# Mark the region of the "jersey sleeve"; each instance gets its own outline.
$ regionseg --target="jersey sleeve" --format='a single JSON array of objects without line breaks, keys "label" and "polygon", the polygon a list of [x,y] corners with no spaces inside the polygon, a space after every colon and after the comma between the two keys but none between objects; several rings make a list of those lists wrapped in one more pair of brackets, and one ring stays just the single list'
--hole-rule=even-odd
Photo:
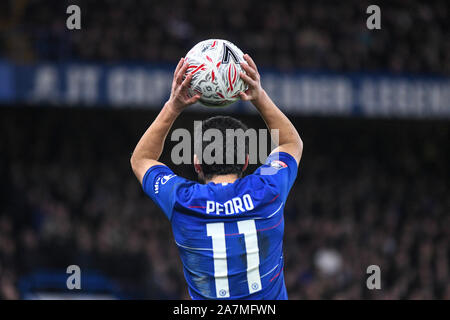
[{"label": "jersey sleeve", "polygon": [[170,221],[171,219],[174,205],[176,201],[178,190],[190,182],[186,179],[175,175],[171,169],[164,165],[155,165],[148,169],[143,178],[142,187],[144,191],[161,209]]},{"label": "jersey sleeve", "polygon": [[271,186],[272,188],[276,189],[277,193],[280,194],[281,198],[285,200],[292,186],[295,181],[297,175],[298,167],[296,160],[289,154],[285,152],[277,152],[270,155],[266,160],[266,162],[253,173],[258,176]]}]

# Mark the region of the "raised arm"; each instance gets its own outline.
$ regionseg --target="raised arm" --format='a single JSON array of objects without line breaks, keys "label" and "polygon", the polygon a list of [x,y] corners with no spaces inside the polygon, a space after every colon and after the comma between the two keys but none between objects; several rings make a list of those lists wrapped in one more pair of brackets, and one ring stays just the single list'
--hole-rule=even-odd
[{"label": "raised arm", "polygon": [[241,100],[251,101],[261,115],[270,130],[275,129],[279,129],[279,145],[271,152],[286,152],[293,156],[299,165],[303,149],[303,143],[296,129],[292,123],[274,103],[262,87],[260,81],[260,76],[256,65],[252,59],[247,53],[244,57],[248,64],[242,63],[241,65],[247,74],[241,73],[240,76],[247,84],[249,88],[245,93],[240,93]]},{"label": "raised arm", "polygon": [[158,160],[163,150],[165,139],[174,122],[180,113],[188,106],[198,101],[200,95],[189,97],[187,90],[193,75],[189,74],[183,81],[183,76],[185,73],[188,65],[184,63],[184,58],[181,58],[175,70],[172,85],[171,95],[169,99],[165,104],[159,114],[141,138],[134,150],[130,161],[132,169],[138,180],[142,183],[142,179],[149,168],[155,165],[161,164]]}]

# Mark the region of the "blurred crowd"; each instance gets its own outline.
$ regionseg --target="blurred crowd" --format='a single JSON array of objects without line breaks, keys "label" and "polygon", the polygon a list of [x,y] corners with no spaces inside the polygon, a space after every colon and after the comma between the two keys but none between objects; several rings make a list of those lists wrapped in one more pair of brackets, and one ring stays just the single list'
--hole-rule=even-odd
[{"label": "blurred crowd", "polygon": [[[292,190],[285,209],[285,278],[290,299],[450,299],[450,181],[448,140],[450,132],[446,123],[329,119],[297,119],[293,120],[304,140],[305,148],[297,180]],[[16,299],[24,296],[18,285],[23,277],[41,269],[65,271],[68,265],[77,264],[84,270],[97,270],[118,284],[125,297],[155,299],[181,299],[189,298],[177,249],[173,241],[169,223],[164,215],[142,191],[129,166],[129,157],[140,136],[156,114],[145,111],[123,111],[39,109],[23,109],[11,108],[1,110],[0,123],[0,241],[0,299]],[[366,285],[368,265],[378,265],[381,271],[381,290],[368,290]],[[191,128],[193,120],[205,119],[205,114],[185,114],[175,125]],[[173,171],[189,178],[194,178],[193,168],[177,165]],[[251,127],[263,127],[260,119],[246,116],[241,119]],[[162,158],[169,164],[170,142]]]},{"label": "blurred crowd", "polygon": [[[7,0],[0,3],[0,50],[5,56],[18,61],[49,60],[58,61],[71,59],[107,62],[125,61],[176,62],[197,42],[209,38],[221,38],[228,39],[253,56],[260,66],[273,67],[286,71],[295,68],[338,71],[388,71],[392,72],[450,74],[450,28],[449,21],[450,3],[445,0],[426,1],[408,0],[393,0],[380,3],[381,13],[381,30],[370,30],[366,27],[367,7],[373,3],[367,0],[336,1],[332,0],[298,1],[293,0],[275,1],[241,0],[216,1],[208,0],[177,0],[169,1],[147,0],[76,0],[70,1],[32,0]],[[71,4],[78,4],[81,9],[81,31],[68,31],[66,27],[66,7]]]}]

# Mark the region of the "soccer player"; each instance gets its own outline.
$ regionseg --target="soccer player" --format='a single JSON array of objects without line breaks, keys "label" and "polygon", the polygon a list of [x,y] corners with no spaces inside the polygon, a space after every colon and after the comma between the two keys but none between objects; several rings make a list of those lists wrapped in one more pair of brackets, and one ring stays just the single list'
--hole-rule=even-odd
[{"label": "soccer player", "polygon": [[[165,139],[174,121],[186,107],[196,102],[201,95],[190,97],[186,91],[193,76],[190,74],[183,80],[187,65],[182,57],[175,70],[170,97],[156,118],[139,141],[131,158],[131,165],[146,194],[161,208],[171,223],[174,237],[179,250],[191,299],[288,299],[283,273],[283,238],[284,226],[283,211],[288,194],[296,178],[298,165],[302,154],[303,144],[296,129],[290,121],[275,105],[261,86],[258,70],[250,56],[244,55],[246,62],[241,64],[246,73],[240,73],[241,78],[248,84],[248,91],[239,95],[242,100],[251,101],[263,118],[269,129],[279,129],[279,144],[267,158],[266,162],[252,174],[242,177],[248,163],[248,144],[245,163],[201,163],[194,154],[194,166],[201,183],[188,180],[174,174],[172,170],[158,160],[162,152]],[[215,128],[225,134],[226,129],[247,129],[240,121],[231,117],[218,116],[203,121],[203,129]]]}]

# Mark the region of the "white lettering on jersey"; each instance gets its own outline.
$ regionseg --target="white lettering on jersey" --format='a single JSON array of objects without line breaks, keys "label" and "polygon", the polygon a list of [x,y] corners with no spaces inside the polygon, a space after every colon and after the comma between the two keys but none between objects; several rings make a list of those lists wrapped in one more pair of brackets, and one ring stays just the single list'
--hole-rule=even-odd
[{"label": "white lettering on jersey", "polygon": [[208,200],[206,203],[206,214],[212,214],[221,215],[219,214],[224,213],[227,215],[235,214],[239,213],[243,213],[254,209],[254,205],[251,196],[248,194],[242,195],[242,198],[238,197],[233,198],[229,200],[222,204],[217,202]]},{"label": "white lettering on jersey", "polygon": [[215,211],[215,202],[213,201],[207,201],[206,206],[206,213],[209,214]]},{"label": "white lettering on jersey", "polygon": [[233,214],[235,213],[233,205],[232,200],[228,200],[228,201],[224,203],[225,213],[227,215]]},{"label": "white lettering on jersey", "polygon": [[278,170],[281,169],[286,168],[287,166],[283,161],[277,160],[275,160],[270,163],[270,165],[271,167]]},{"label": "white lettering on jersey", "polygon": [[216,214],[219,215],[223,212],[223,204],[217,203],[216,201]]}]

